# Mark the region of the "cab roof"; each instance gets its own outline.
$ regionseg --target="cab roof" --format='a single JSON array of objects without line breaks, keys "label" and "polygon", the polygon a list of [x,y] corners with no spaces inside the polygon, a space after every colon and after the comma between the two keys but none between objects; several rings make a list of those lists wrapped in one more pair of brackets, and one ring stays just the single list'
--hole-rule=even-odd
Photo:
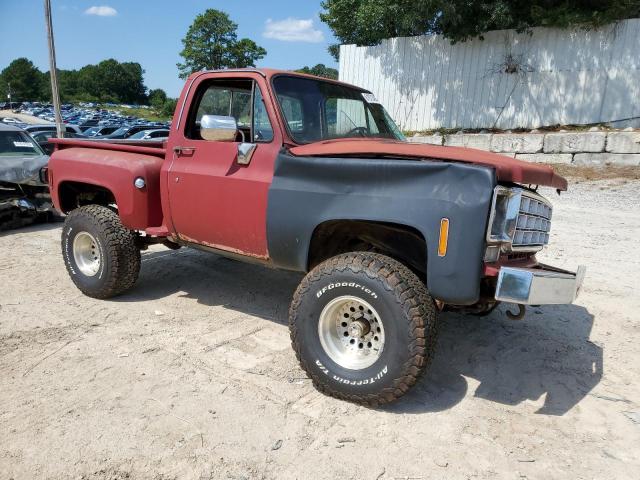
[{"label": "cab roof", "polygon": [[327,78],[299,72],[288,70],[265,68],[246,67],[248,68],[219,69],[196,72],[191,76],[199,75],[203,73],[234,73],[236,72],[241,73],[248,72],[257,73],[269,80],[276,76],[282,75],[313,79],[316,80],[325,81],[338,84],[364,92],[369,92],[369,91],[361,87],[337,80]]}]

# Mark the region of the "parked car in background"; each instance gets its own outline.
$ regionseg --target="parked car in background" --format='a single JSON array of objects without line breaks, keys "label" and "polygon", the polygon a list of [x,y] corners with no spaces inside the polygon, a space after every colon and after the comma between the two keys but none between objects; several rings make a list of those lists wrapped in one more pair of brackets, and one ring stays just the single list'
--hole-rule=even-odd
[{"label": "parked car in background", "polygon": [[18,119],[11,117],[4,117],[0,119],[2,122],[2,123],[9,124],[17,124],[24,123]]},{"label": "parked car in background", "polygon": [[27,124],[18,119],[11,117],[0,117],[0,124],[16,126],[17,127],[22,128],[27,125]]},{"label": "parked car in background", "polygon": [[90,119],[82,122],[78,125],[82,133],[90,128],[100,125],[99,124],[99,118],[93,118],[95,119]]},{"label": "parked car in background", "polygon": [[[49,138],[57,138],[57,132],[53,131],[41,131],[32,133],[32,136],[47,155],[51,155],[53,153],[55,145],[49,142]],[[84,135],[73,132],[66,132],[63,138],[89,138]]]},{"label": "parked car in background", "polygon": [[116,139],[126,139],[139,132],[150,129],[149,125],[135,125],[133,126],[124,126],[120,128],[112,133],[103,137],[103,138]]},{"label": "parked car in background", "polygon": [[136,140],[162,139],[168,138],[170,130],[166,129],[157,129],[153,130],[144,130],[137,133],[129,137],[129,139]]},{"label": "parked car in background", "polygon": [[[22,128],[28,132],[38,132],[47,131],[56,132],[56,124],[30,124]],[[82,133],[78,126],[76,125],[65,124],[65,131],[71,133],[81,134]]]},{"label": "parked car in background", "polygon": [[[108,138],[119,139],[127,139],[141,131],[160,130],[168,130],[171,122],[158,122],[152,121],[132,115],[127,115],[111,108],[115,107],[128,108],[145,108],[145,106],[137,105],[122,105],[110,104],[98,105],[91,103],[70,104],[66,103],[61,106],[61,114],[67,134],[84,135],[95,140]],[[20,127],[33,134],[46,131],[55,132],[55,117],[53,105],[40,102],[27,102],[17,103],[13,103],[15,113],[21,113],[39,118],[49,123],[28,124],[10,116],[5,122],[0,116],[0,124],[8,123]],[[43,134],[38,136],[43,148],[48,152],[52,152],[52,147]],[[144,138],[163,140],[165,133],[154,133]],[[83,138],[78,136],[66,135],[67,138]]]},{"label": "parked car in background", "polygon": [[116,125],[114,126],[99,126],[91,127],[84,131],[84,135],[88,137],[96,137],[108,135],[116,131],[121,126]]},{"label": "parked car in background", "polygon": [[0,124],[0,230],[18,227],[32,223],[41,218],[46,218],[52,215],[53,211],[47,183],[42,182],[40,174],[41,169],[46,166],[49,158],[43,151],[35,140],[26,132],[14,126]]}]

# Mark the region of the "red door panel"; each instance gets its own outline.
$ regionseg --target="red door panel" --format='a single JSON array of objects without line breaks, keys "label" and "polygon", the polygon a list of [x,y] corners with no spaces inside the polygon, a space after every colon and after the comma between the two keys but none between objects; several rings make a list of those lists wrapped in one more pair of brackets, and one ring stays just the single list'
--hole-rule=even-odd
[{"label": "red door panel", "polygon": [[[236,162],[238,142],[217,142],[185,139],[182,154],[174,153],[174,160],[168,175],[169,194],[174,229],[183,240],[260,257],[267,257],[266,222],[267,196],[273,173],[273,162],[275,155],[268,145],[258,145],[249,166],[239,166]],[[183,152],[187,148],[194,148],[192,152]]]},{"label": "red door panel", "polygon": [[[258,143],[249,165],[238,165],[236,161],[238,142],[220,142],[186,138],[184,122],[188,116],[186,107],[182,113],[167,145],[168,155],[172,157],[166,172],[168,199],[172,231],[182,240],[264,259],[268,258],[266,231],[267,198],[273,175],[275,159],[282,145],[282,135],[277,126],[273,103],[263,78],[256,74],[248,73],[239,78],[254,79],[262,86],[261,90],[274,132],[274,139],[268,143]],[[189,91],[185,104],[190,105],[201,82],[221,75],[208,73],[195,80]]]}]

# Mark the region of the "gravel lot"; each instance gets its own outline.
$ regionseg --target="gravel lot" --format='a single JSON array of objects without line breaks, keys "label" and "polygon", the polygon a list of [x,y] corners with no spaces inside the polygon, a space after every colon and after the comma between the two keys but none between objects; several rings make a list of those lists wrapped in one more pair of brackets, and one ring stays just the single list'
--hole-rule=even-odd
[{"label": "gravel lot", "polygon": [[32,227],[0,235],[0,479],[65,478],[102,479],[152,478],[241,479],[389,479],[466,478],[617,479],[638,478],[640,463],[640,388],[637,380],[640,361],[640,297],[636,289],[640,281],[640,181],[607,180],[576,183],[560,198],[549,190],[542,191],[556,203],[551,246],[540,258],[559,267],[589,266],[583,291],[576,305],[530,308],[524,321],[509,321],[502,307],[484,319],[444,313],[435,364],[412,392],[401,401],[383,410],[369,410],[317,394],[297,364],[289,342],[287,324],[288,301],[301,276],[239,263],[188,249],[173,251],[158,247],[144,253],[141,276],[134,291],[110,302],[85,298],[69,280],[59,251],[60,224]]}]

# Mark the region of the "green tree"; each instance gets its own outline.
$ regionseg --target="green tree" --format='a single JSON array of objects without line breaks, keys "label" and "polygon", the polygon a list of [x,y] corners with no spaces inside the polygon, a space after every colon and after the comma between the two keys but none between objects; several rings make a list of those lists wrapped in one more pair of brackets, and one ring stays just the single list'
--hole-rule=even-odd
[{"label": "green tree", "polygon": [[144,84],[144,70],[140,64],[136,62],[126,62],[119,64],[124,73],[124,77],[120,81],[120,92],[121,97],[124,101],[132,103],[143,104],[147,102],[146,88]]},{"label": "green tree", "polygon": [[[58,76],[59,92],[62,102],[67,102],[75,100],[80,94],[79,75],[77,70],[58,70]],[[46,97],[50,99],[50,92]]]},{"label": "green tree", "polygon": [[244,38],[238,41],[237,41],[230,47],[229,56],[229,62],[227,66],[230,68],[237,68],[254,67],[256,61],[262,58],[266,55],[266,50],[258,45],[252,40]]},{"label": "green tree", "polygon": [[[543,26],[565,28],[575,26],[583,28],[594,28],[623,19],[640,16],[640,0],[482,0],[478,1],[458,0],[324,0],[322,6],[324,10],[319,16],[332,30],[341,43],[363,45],[375,45],[385,38],[431,34],[442,34],[454,42],[480,37],[487,31],[505,29],[515,29],[521,32],[536,26]],[[329,49],[334,57],[338,59],[339,45],[331,45]]]},{"label": "green tree", "polygon": [[148,96],[149,104],[157,111],[161,111],[164,105],[167,100],[166,92],[162,89],[151,89]]},{"label": "green tree", "polygon": [[168,98],[163,105],[161,110],[159,113],[164,116],[171,117],[173,116],[177,103],[177,99],[173,98]]},{"label": "green tree", "polygon": [[79,96],[84,100],[94,100],[106,102],[141,103],[146,103],[147,98],[143,78],[144,71],[139,63],[131,62],[121,63],[113,59],[103,60],[98,65],[86,65],[78,71],[78,80]]},{"label": "green tree", "polygon": [[[76,86],[73,81],[72,76],[75,71],[59,70],[57,70],[58,76],[58,83],[60,98],[62,102],[66,102],[74,98],[76,93]],[[41,100],[51,102],[52,100],[50,77],[49,71],[42,73],[42,78],[40,86],[40,93],[38,97]]]},{"label": "green tree", "polygon": [[[144,71],[139,63],[133,62],[127,62],[121,63],[113,59],[107,59],[96,65],[87,65],[78,70],[64,70],[58,69],[58,81],[61,98],[63,102],[76,101],[107,101],[144,104],[148,101],[143,77]],[[15,60],[0,73],[0,94],[4,100],[8,89],[8,83],[11,83],[12,98],[16,101],[41,100],[51,101],[51,93],[49,72],[42,72],[34,66],[32,62],[25,58],[20,58]]]},{"label": "green tree", "polygon": [[266,50],[259,46],[251,40],[247,39],[237,40],[237,24],[232,21],[226,13],[213,9],[207,9],[204,13],[197,16],[189,28],[185,37],[182,41],[184,47],[180,54],[184,59],[184,63],[177,63],[180,78],[184,79],[194,72],[206,69],[239,68],[255,66],[255,62],[266,55]]},{"label": "green tree", "polygon": [[322,77],[337,80],[339,74],[338,70],[330,67],[328,67],[323,64],[318,64],[313,67],[306,66],[296,71],[296,72],[308,74]]},{"label": "green tree", "polygon": [[12,97],[12,101],[33,101],[42,99],[45,78],[43,74],[31,61],[26,58],[18,58],[10,63],[0,74],[0,87],[5,98],[10,85]]}]

